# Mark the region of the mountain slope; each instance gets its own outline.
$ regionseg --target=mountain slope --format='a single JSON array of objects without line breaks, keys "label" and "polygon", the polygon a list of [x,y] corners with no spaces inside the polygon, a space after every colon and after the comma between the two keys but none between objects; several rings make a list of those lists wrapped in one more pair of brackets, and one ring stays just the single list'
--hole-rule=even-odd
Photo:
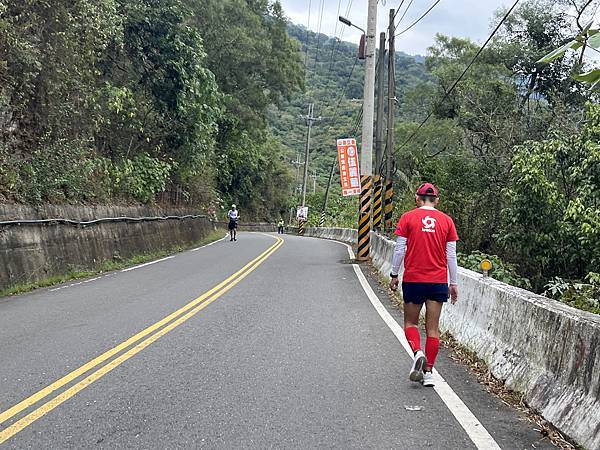
[{"label": "mountain slope", "polygon": [[[315,103],[314,115],[323,117],[321,121],[315,123],[311,137],[311,159],[309,163],[310,174],[316,169],[318,178],[317,185],[325,186],[330,164],[336,153],[335,146],[336,138],[350,135],[355,128],[354,137],[359,137],[361,128],[360,115],[362,104],[364,77],[364,60],[357,60],[358,44],[339,41],[329,36],[312,32],[301,26],[288,24],[288,34],[300,42],[306,64],[305,91],[297,93],[278,107],[272,107],[269,112],[269,120],[272,132],[290,151],[290,159],[295,159],[298,154],[303,158],[306,136],[306,125],[299,115],[307,114],[309,102]],[[405,91],[429,78],[422,62],[423,58],[412,56],[399,52],[396,56],[396,96],[401,98]]]}]

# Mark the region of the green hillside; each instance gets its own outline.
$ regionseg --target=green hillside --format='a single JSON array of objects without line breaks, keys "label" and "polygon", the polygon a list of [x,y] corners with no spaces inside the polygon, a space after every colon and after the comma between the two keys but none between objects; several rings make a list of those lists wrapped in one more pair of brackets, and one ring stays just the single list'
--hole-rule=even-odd
[{"label": "green hillside", "polygon": [[[288,35],[300,42],[303,58],[306,62],[305,92],[296,92],[289,100],[285,101],[278,107],[270,107],[268,117],[272,132],[288,149],[290,160],[295,159],[298,153],[303,159],[306,136],[306,124],[299,116],[307,113],[308,103],[315,103],[314,115],[324,119],[313,126],[309,167],[310,174],[317,170],[317,189],[323,189],[327,181],[331,160],[335,157],[335,138],[349,135],[357,125],[362,103],[364,80],[364,60],[357,60],[358,44],[340,41],[324,34],[318,34],[298,25],[290,24],[288,28]],[[424,64],[417,62],[418,58],[399,52],[396,56],[397,78],[397,96],[400,97],[405,92],[428,78]],[[358,123],[356,138],[360,135],[361,123]]]}]

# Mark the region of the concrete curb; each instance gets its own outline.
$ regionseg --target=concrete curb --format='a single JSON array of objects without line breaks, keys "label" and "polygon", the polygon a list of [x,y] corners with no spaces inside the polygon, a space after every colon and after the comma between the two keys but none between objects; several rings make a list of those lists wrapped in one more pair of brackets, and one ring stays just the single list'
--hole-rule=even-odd
[{"label": "concrete curb", "polygon": [[[600,449],[600,316],[573,308],[561,303],[519,288],[514,287],[490,278],[483,279],[480,274],[461,268],[459,272],[460,300],[456,305],[444,308],[441,321],[442,328],[454,336],[456,340],[476,353],[488,366],[493,375],[503,380],[510,389],[523,393],[529,405],[560,430],[586,448]],[[383,276],[388,277],[395,243],[385,237],[371,233],[371,255],[373,264]],[[332,239],[353,244],[357,241],[357,230],[337,228],[306,228],[306,236]]]}]

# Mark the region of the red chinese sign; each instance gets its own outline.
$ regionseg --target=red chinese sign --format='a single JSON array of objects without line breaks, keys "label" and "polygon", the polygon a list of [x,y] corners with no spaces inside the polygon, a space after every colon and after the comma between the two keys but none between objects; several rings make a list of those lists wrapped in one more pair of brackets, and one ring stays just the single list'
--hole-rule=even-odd
[{"label": "red chinese sign", "polygon": [[356,145],[356,140],[352,138],[337,139],[338,159],[342,191],[343,196],[360,195],[361,190],[360,179],[360,174],[358,158],[358,153]]}]

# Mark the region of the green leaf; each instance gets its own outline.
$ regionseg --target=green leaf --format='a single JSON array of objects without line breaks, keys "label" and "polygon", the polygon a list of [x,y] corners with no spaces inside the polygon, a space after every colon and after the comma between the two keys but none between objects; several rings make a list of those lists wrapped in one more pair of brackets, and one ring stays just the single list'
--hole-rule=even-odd
[{"label": "green leaf", "polygon": [[590,30],[590,36],[587,41],[587,44],[591,47],[596,48],[600,48],[600,33],[598,33],[598,30],[594,30],[597,32],[592,35]]},{"label": "green leaf", "polygon": [[546,55],[537,61],[537,63],[550,63],[563,56],[568,49],[576,50],[582,46],[582,44],[576,40],[573,40]]},{"label": "green leaf", "polygon": [[592,88],[596,87],[600,82],[600,69],[594,69],[590,71],[580,74],[572,75],[575,80],[587,83],[592,84]]}]

